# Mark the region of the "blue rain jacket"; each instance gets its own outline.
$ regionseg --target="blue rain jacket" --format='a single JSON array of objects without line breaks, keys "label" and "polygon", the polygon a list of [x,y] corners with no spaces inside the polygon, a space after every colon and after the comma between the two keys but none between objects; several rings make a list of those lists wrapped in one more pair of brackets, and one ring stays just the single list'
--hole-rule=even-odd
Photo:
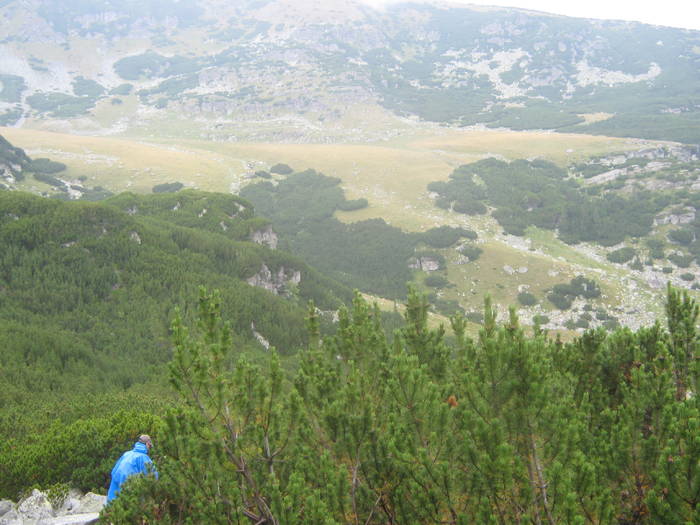
[{"label": "blue rain jacket", "polygon": [[132,450],[125,452],[116,463],[111,472],[111,482],[107,498],[107,502],[109,502],[117,497],[121,486],[128,477],[135,474],[144,473],[153,473],[157,478],[158,474],[148,454],[148,447],[143,443],[137,442]]}]

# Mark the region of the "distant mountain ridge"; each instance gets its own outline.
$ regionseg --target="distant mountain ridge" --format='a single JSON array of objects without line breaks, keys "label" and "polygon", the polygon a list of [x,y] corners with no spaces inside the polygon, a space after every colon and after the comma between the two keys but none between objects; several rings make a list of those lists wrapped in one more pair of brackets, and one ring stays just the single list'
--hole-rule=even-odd
[{"label": "distant mountain ridge", "polygon": [[[192,124],[215,138],[231,138],[230,121],[273,122],[281,117],[301,117],[322,127],[337,121],[354,108],[377,105],[401,115],[460,125],[481,125],[519,129],[549,129],[694,142],[700,141],[700,32],[627,22],[578,19],[513,9],[458,7],[436,4],[397,4],[378,11],[356,1],[305,2],[300,4],[287,0],[240,1],[200,0],[174,3],[157,0],[116,2],[108,0],[59,3],[42,0],[1,4],[0,50],[5,58],[0,66],[0,123],[14,124],[28,118],[60,120],[86,116],[93,128],[105,127],[94,117],[108,108],[122,116],[112,133],[137,128],[141,120],[177,114],[201,117],[202,122]],[[284,140],[303,140],[303,136],[283,135]]]}]

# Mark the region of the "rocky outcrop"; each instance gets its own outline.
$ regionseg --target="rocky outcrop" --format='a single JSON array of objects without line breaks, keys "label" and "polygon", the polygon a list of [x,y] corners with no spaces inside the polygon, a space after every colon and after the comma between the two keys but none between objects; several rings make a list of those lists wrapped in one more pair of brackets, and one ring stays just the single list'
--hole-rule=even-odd
[{"label": "rocky outcrop", "polygon": [[410,259],[408,264],[409,268],[414,269],[420,270],[428,272],[435,271],[439,270],[441,266],[440,261],[436,258],[428,256],[423,256],[419,257],[414,257]]},{"label": "rocky outcrop", "polygon": [[670,224],[675,225],[693,223],[696,217],[696,212],[695,208],[688,208],[678,213],[663,213],[656,216],[654,220],[654,226]]},{"label": "rocky outcrop", "polygon": [[106,497],[92,493],[82,494],[76,490],[71,490],[62,498],[52,501],[47,494],[34,488],[30,495],[22,499],[16,504],[7,500],[0,501],[0,525],[83,525],[96,523],[100,512],[105,505]]},{"label": "rocky outcrop", "polygon": [[290,285],[298,285],[301,281],[301,272],[294,269],[288,269],[282,266],[274,273],[269,269],[267,265],[263,263],[259,272],[247,279],[249,285],[263,288],[277,295],[283,295],[289,292]]},{"label": "rocky outcrop", "polygon": [[269,350],[271,345],[269,341],[261,334],[256,330],[255,323],[251,321],[251,330],[256,340],[267,350]]},{"label": "rocky outcrop", "polygon": [[21,148],[15,147],[0,135],[0,182],[4,181],[9,184],[13,184],[24,176],[23,172],[26,167],[30,164],[31,160]]},{"label": "rocky outcrop", "polygon": [[252,231],[250,234],[250,240],[258,244],[268,246],[271,250],[275,250],[277,246],[278,242],[278,238],[277,234],[273,230],[271,225],[266,226],[268,227],[258,230]]}]

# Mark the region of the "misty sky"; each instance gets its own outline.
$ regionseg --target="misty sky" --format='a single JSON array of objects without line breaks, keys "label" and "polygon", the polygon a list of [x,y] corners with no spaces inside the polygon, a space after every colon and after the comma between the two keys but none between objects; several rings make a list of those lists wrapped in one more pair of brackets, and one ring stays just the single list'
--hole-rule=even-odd
[{"label": "misty sky", "polygon": [[[643,0],[597,0],[579,1],[557,0],[493,0],[489,1],[471,0],[448,0],[452,3],[488,5],[496,5],[529,9],[578,17],[626,20],[638,21],[651,24],[694,29],[700,30],[700,0],[667,0],[651,2]],[[379,6],[389,3],[398,3],[402,0],[362,0],[371,5]]]}]

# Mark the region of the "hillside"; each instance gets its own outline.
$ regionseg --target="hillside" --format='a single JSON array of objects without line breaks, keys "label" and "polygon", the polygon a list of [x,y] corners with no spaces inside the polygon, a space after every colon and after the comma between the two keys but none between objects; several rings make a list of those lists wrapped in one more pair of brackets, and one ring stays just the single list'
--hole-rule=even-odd
[{"label": "hillside", "polygon": [[[515,132],[446,130],[427,135],[416,131],[380,145],[326,144],[221,143],[202,141],[139,141],[101,137],[84,137],[5,127],[3,134],[35,156],[50,156],[68,167],[56,176],[77,196],[85,185],[115,192],[127,190],[150,194],[153,188],[178,181],[189,187],[249,194],[250,187],[261,181],[299,193],[278,197],[298,206],[296,213],[315,207],[347,224],[353,224],[358,242],[365,235],[365,245],[340,242],[339,227],[331,222],[304,226],[308,233],[293,241],[295,223],[279,217],[280,209],[265,195],[255,200],[257,212],[273,220],[283,243],[303,258],[353,288],[358,288],[377,297],[403,297],[407,280],[421,286],[445,314],[457,307],[473,314],[478,322],[482,296],[490,294],[504,319],[509,305],[518,305],[523,322],[530,323],[536,317],[550,329],[577,329],[612,322],[607,316],[631,327],[645,326],[662,310],[659,295],[667,281],[696,293],[698,266],[694,260],[697,242],[679,243],[672,237],[678,229],[682,239],[697,222],[698,153],[695,147],[655,141],[627,140],[581,135]],[[555,162],[557,183],[545,199],[537,197],[524,207],[515,205],[519,236],[528,224],[527,207],[544,205],[549,211],[567,205],[566,186],[581,203],[621,199],[632,204],[628,211],[644,210],[646,229],[626,232],[616,226],[634,223],[636,219],[608,222],[606,227],[590,226],[591,234],[602,230],[614,236],[614,246],[602,245],[594,238],[577,245],[554,230],[526,228],[524,237],[512,236],[497,219],[496,202],[487,201],[489,214],[465,215],[430,188],[449,179],[458,167],[489,158],[513,161],[534,156]],[[411,236],[442,226],[467,229],[478,233],[479,260],[466,263],[461,243],[436,249],[445,264],[437,274],[409,268],[414,250],[437,251]],[[547,297],[553,288],[579,276],[595,280],[603,290],[596,302],[574,301],[572,310],[561,311]],[[307,206],[313,188],[283,182],[290,176],[268,172],[281,161],[298,173],[313,167],[325,176],[341,179],[337,189],[312,200],[315,206]],[[388,233],[399,227],[396,238],[401,247],[385,258],[381,239],[367,237],[369,231]],[[66,193],[27,176],[16,188],[60,196]],[[618,263],[608,259],[608,254],[625,246],[634,255]],[[343,200],[368,202],[362,209],[335,207]],[[518,295],[524,291],[537,297],[536,305],[522,305]],[[528,173],[511,172],[521,186],[529,184]],[[644,207],[650,193],[655,194],[653,206]],[[578,207],[584,218],[593,209]],[[256,172],[270,175],[270,180],[257,176]],[[377,253],[368,253],[369,246],[378,247]],[[600,321],[591,310],[601,310]],[[424,286],[425,280],[441,286]],[[375,228],[385,222],[390,229]]]},{"label": "hillside", "polygon": [[[478,317],[482,295],[491,294],[504,317],[508,305],[519,304],[524,322],[549,319],[548,329],[583,329],[592,307],[628,326],[645,326],[661,310],[657,292],[668,282],[692,290],[699,267],[696,260],[697,149],[670,141],[697,142],[699,33],[634,23],[577,19],[515,9],[462,7],[440,3],[400,4],[377,10],[358,2],[299,2],[272,0],[230,3],[217,0],[67,3],[5,1],[0,47],[7,58],[0,66],[5,135],[35,158],[50,158],[66,169],[4,182],[9,187],[64,198],[97,200],[126,190],[144,194],[171,184],[237,195],[261,180],[256,174],[280,163],[337,179],[346,201],[367,201],[366,207],[331,208],[335,222],[283,232],[281,242],[346,284],[379,298],[402,297],[410,280],[447,310],[456,306]],[[509,162],[539,159],[557,164],[562,182],[549,194],[549,222],[522,217],[532,213],[528,204],[509,207],[491,195],[480,203],[489,213],[463,214],[465,201],[431,191],[463,166],[488,158]],[[562,312],[546,298],[554,288],[579,276],[595,280],[603,289],[598,304],[573,302],[574,310]],[[415,236],[442,226],[477,231],[480,259],[466,262],[462,244],[437,248],[424,245]],[[379,242],[364,230],[370,224],[400,229],[391,259],[368,251]],[[354,229],[355,239],[367,238],[364,248],[352,242],[336,245],[334,260],[319,240]],[[433,250],[444,262],[437,275],[411,262],[417,250]],[[561,230],[579,222],[592,231],[613,229],[606,241]],[[587,217],[592,211],[607,213],[624,201],[631,205],[604,223]],[[266,208],[264,199],[256,203],[281,231],[292,226]],[[552,212],[571,198],[578,204],[565,221]],[[631,216],[646,205],[639,228],[622,229],[616,226],[636,222]],[[517,297],[526,292],[537,297],[537,304],[522,305]],[[660,193],[651,205],[646,193]],[[285,178],[272,173],[271,185]]]},{"label": "hillside", "polygon": [[56,3],[48,0],[5,1],[0,8],[4,22],[0,34],[0,51],[5,58],[0,66],[0,124],[46,127],[58,130],[236,140],[246,139],[303,142],[378,140],[407,125],[398,116],[462,126],[481,125],[519,130],[544,129],[693,142],[698,142],[700,32],[622,22],[584,20],[511,9],[457,7],[446,4],[395,4],[378,11],[356,1],[302,2],[279,0],[228,2],[217,0],[165,3],[160,0],[113,2],[109,1]]},{"label": "hillside", "polygon": [[[73,410],[91,412],[81,398],[109,392],[115,395],[147,385],[161,385],[170,356],[169,327],[175,312],[196,298],[200,285],[222,290],[222,307],[229,317],[239,345],[260,356],[270,344],[289,355],[306,341],[304,322],[309,299],[323,310],[334,310],[349,300],[350,292],[288,254],[270,247],[274,236],[267,222],[254,216],[250,204],[233,196],[192,191],[148,196],[124,194],[100,203],[66,202],[16,192],[0,191],[0,315],[2,325],[0,363],[0,411],[5,422],[14,421],[12,428],[36,424],[23,418],[25,407],[57,402],[55,395],[74,400],[74,407],[63,414],[70,419]],[[188,319],[194,313],[184,308],[182,315]]]}]

